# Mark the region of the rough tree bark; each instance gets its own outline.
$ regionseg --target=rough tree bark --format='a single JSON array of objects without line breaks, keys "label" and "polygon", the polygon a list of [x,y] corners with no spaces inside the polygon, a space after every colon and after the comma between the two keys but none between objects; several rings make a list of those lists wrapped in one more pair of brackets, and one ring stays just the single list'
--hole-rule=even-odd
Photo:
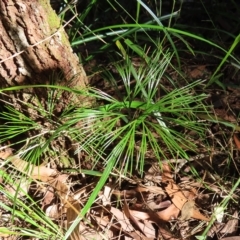
[{"label": "rough tree bark", "polygon": [[66,34],[63,27],[60,25],[60,21],[55,12],[50,5],[49,0],[0,0],[0,87],[29,84],[43,84],[48,83],[49,77],[52,73],[61,75],[64,80],[61,84],[64,85],[78,87],[85,87],[87,83],[86,74],[76,55],[73,53]]}]

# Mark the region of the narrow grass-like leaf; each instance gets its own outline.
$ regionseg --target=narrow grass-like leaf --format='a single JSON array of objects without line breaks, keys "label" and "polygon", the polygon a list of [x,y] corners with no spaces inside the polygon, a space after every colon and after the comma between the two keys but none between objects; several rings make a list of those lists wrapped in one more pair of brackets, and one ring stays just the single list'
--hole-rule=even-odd
[{"label": "narrow grass-like leaf", "polygon": [[216,74],[219,72],[222,66],[227,60],[231,55],[234,50],[239,43],[240,41],[240,33],[235,39],[229,50],[228,50],[226,54],[222,59],[221,63],[220,63],[215,71],[212,75],[207,85],[208,86],[209,86],[213,83],[216,82],[215,79]]}]

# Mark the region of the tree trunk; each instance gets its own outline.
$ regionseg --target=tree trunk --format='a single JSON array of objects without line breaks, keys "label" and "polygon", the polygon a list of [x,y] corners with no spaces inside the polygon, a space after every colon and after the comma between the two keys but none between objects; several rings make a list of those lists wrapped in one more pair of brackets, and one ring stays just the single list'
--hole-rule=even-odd
[{"label": "tree trunk", "polygon": [[74,87],[85,87],[87,83],[86,75],[77,57],[72,51],[66,34],[63,27],[60,25],[60,21],[55,12],[50,5],[49,0],[0,0],[0,47],[0,87],[30,84],[44,84],[48,83],[53,74],[60,76],[62,81],[58,84]]}]

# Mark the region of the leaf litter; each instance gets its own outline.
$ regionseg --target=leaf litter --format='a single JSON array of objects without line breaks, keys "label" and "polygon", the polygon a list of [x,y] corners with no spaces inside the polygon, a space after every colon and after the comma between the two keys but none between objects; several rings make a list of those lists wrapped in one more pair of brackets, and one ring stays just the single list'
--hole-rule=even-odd
[{"label": "leaf litter", "polygon": [[[114,238],[114,236],[121,236],[125,239],[156,239],[156,235],[161,235],[165,239],[178,239],[178,237],[173,235],[171,229],[171,225],[176,224],[181,228],[183,222],[196,221],[200,221],[209,222],[212,216],[201,209],[196,202],[197,198],[201,199],[201,195],[195,187],[189,187],[185,189],[173,179],[176,172],[171,170],[171,163],[166,161],[162,165],[154,164],[150,167],[146,173],[145,183],[131,181],[127,189],[117,190],[112,187],[106,186],[100,195],[95,207],[93,207],[86,220],[80,222],[71,235],[71,239],[87,239],[92,236],[96,239],[103,239],[103,235],[108,239]],[[67,227],[76,219],[85,200],[78,200],[87,197],[92,188],[84,188],[80,193],[72,191],[68,181],[70,175],[58,173],[55,169],[51,169],[45,166],[35,166],[32,164],[26,168],[29,163],[12,154],[9,149],[0,153],[0,159],[8,159],[21,172],[28,175],[33,181],[40,182],[38,191],[42,191],[43,195],[41,204],[47,216],[54,220],[64,219],[62,224]],[[188,177],[183,177],[183,181],[190,180]],[[217,230],[222,233],[227,230]],[[19,184],[22,187],[23,182]],[[229,220],[229,225],[231,224],[231,220]],[[236,221],[233,225],[236,227]],[[190,228],[185,225],[184,228]],[[184,162],[187,166],[187,161]]]},{"label": "leaf litter", "polygon": [[[189,197],[191,191],[183,191],[178,185],[173,178],[173,174],[169,165],[166,162],[161,169],[159,165],[158,171],[153,175],[152,167],[146,172],[152,175],[152,183],[148,179],[145,184],[135,183],[130,189],[122,190],[114,190],[113,188],[106,186],[102,194],[100,193],[98,203],[89,214],[88,221],[98,228],[94,233],[93,228],[81,222],[71,235],[71,239],[77,239],[77,236],[84,236],[80,239],[87,239],[86,236],[97,237],[101,239],[102,235],[98,236],[100,231],[104,235],[115,237],[123,235],[125,239],[155,239],[157,234],[172,235],[168,227],[167,222],[178,221],[185,221],[192,218],[209,222],[209,218],[200,213],[195,206],[194,199]],[[1,159],[9,160],[20,172],[26,174],[34,181],[40,181],[38,191],[44,192],[41,204],[47,216],[56,220],[62,218],[66,215],[65,225],[68,226],[75,220],[83,204],[79,199],[85,195],[87,198],[87,187],[80,194],[76,193],[77,199],[74,198],[75,193],[71,190],[67,181],[69,175],[59,173],[54,169],[47,168],[46,166],[37,166],[30,164],[16,156],[12,155],[11,151],[8,149],[0,153]],[[121,205],[122,211],[118,210],[112,200],[117,197],[116,202]],[[158,181],[161,176],[162,182]]]}]

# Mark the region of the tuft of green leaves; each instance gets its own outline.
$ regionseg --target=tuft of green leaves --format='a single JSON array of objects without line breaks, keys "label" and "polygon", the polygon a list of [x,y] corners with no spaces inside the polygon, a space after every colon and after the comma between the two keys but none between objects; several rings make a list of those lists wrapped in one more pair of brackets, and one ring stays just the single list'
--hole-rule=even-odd
[{"label": "tuft of green leaves", "polygon": [[[200,136],[204,131],[204,124],[198,123],[196,114],[207,113],[206,109],[202,102],[206,98],[206,94],[194,95],[194,88],[202,81],[197,81],[186,86],[158,95],[166,70],[170,63],[171,57],[170,53],[165,54],[160,51],[156,51],[137,67],[125,53],[124,60],[115,64],[116,69],[121,77],[124,88],[121,92],[116,88],[120,97],[114,97],[98,89],[92,88],[82,91],[60,86],[46,86],[51,97],[53,91],[69,91],[73,94],[79,94],[95,98],[100,104],[90,107],[82,106],[69,106],[69,109],[65,109],[57,119],[54,115],[54,104],[57,104],[57,98],[48,98],[44,109],[40,102],[35,100],[39,105],[37,113],[38,118],[46,122],[42,125],[32,116],[26,116],[13,108],[7,108],[5,112],[0,114],[0,118],[6,122],[0,128],[0,135],[4,136],[4,142],[25,132],[34,130],[34,136],[28,138],[22,152],[28,156],[31,162],[35,162],[44,152],[51,148],[51,142],[65,135],[73,143],[78,143],[75,153],[84,151],[94,160],[93,171],[95,165],[101,164],[104,170],[96,187],[82,211],[80,216],[84,216],[91,206],[97,195],[114,169],[125,175],[137,170],[141,175],[144,171],[146,153],[151,152],[153,160],[160,162],[170,156],[188,158],[183,147],[187,149],[194,149],[194,144],[185,137],[183,132],[177,129],[188,129],[197,132]],[[117,86],[117,82],[109,71],[107,75],[113,86]],[[14,87],[0,91],[12,91]],[[17,88],[28,88],[29,86],[22,86]],[[43,86],[30,86],[33,87],[45,87]]]}]

